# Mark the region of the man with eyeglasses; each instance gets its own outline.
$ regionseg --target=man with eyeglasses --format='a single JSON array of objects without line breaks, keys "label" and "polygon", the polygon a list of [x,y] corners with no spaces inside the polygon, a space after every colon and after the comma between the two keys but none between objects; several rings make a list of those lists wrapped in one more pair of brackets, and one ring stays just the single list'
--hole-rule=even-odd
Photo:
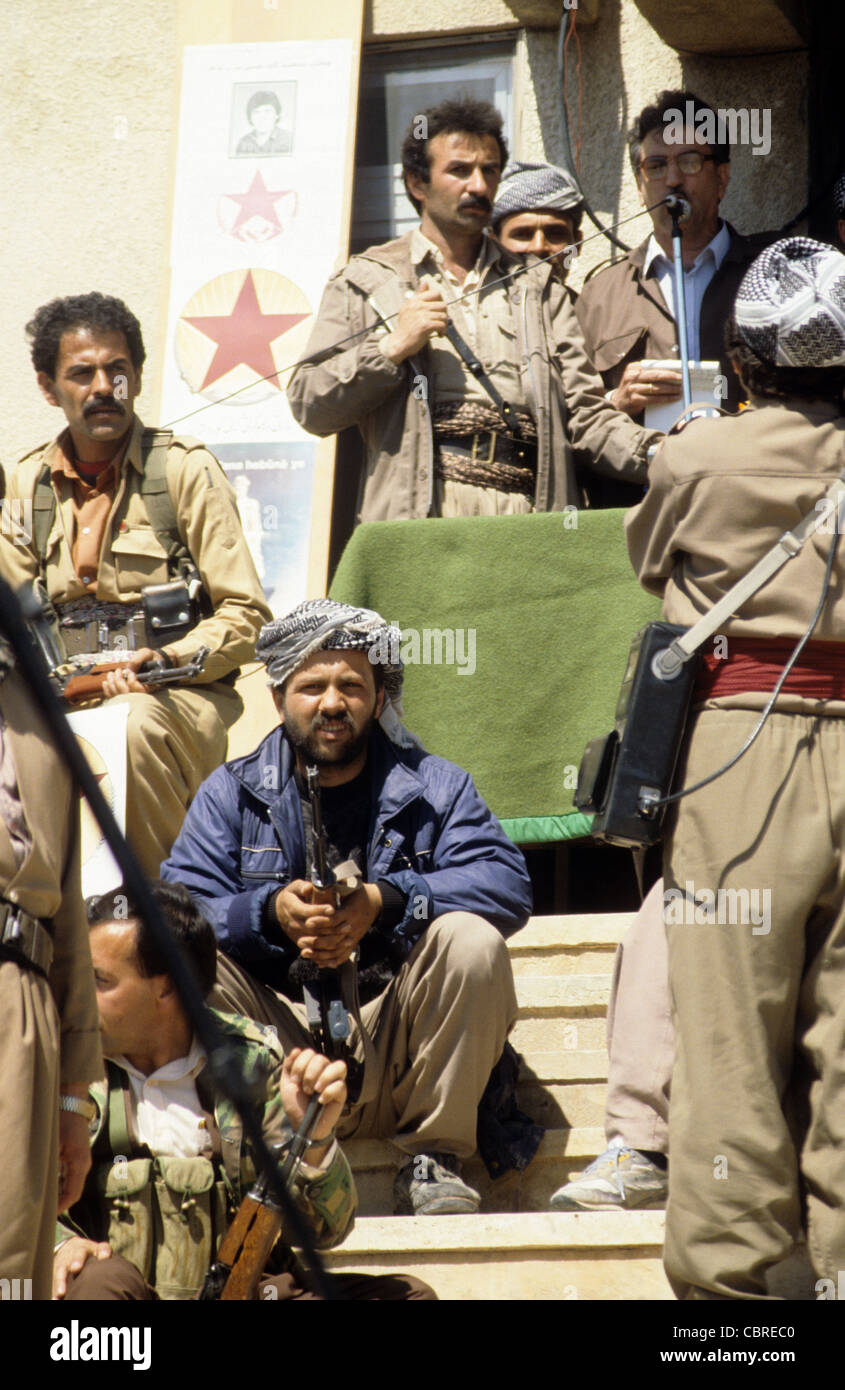
[{"label": "man with eyeglasses", "polygon": [[[694,360],[719,360],[724,394],[720,405],[735,412],[741,398],[738,378],[724,355],[723,334],[738,286],[749,264],[773,235],[742,236],[718,214],[730,177],[730,148],[727,142],[710,145],[701,140],[701,126],[722,135],[715,112],[691,92],[665,90],[637,116],[629,133],[629,153],[642,204],[651,210],[652,235],[615,264],[600,270],[586,281],[576,307],[586,346],[615,406],[638,419],[647,406],[682,400],[680,357],[674,302],[672,223],[668,208],[656,205],[668,194],[680,195],[690,206],[689,218],[681,222],[689,357]],[[647,369],[639,365],[644,359],[664,360],[678,358],[678,371]],[[618,497],[619,505],[638,500],[629,486]],[[682,118],[687,122],[682,141],[677,139]]]}]

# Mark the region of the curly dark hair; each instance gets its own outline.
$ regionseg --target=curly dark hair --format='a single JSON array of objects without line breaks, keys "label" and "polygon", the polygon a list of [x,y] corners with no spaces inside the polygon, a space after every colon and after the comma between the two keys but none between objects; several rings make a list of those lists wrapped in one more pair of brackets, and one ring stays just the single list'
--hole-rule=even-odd
[{"label": "curly dark hair", "polygon": [[[408,190],[408,174],[414,175],[426,184],[430,180],[430,165],[428,151],[429,140],[442,133],[463,133],[478,136],[491,136],[497,140],[503,170],[508,160],[508,147],[502,132],[502,116],[492,103],[469,98],[445,100],[414,117],[403,140],[401,152],[403,175],[407,196],[418,213],[422,206]],[[419,132],[420,121],[425,132],[424,138]]]},{"label": "curly dark hair", "polygon": [[[216,980],[216,941],[213,929],[193,900],[184,884],[159,881],[151,883],[152,895],[170,931],[183,950],[204,998],[209,994]],[[140,915],[137,903],[126,887],[122,885],[113,891],[86,900],[86,911],[89,928],[111,922],[133,921],[136,925],[136,959],[139,973],[146,977],[168,974],[168,967],[149,928]]]},{"label": "curly dark hair", "polygon": [[[654,102],[643,109],[629,128],[628,137],[629,157],[634,175],[638,178],[642,143],[646,136],[653,131],[665,129],[665,117],[669,111],[680,110],[686,118],[686,103],[691,101],[695,120],[699,112],[708,112],[717,123],[716,112],[704,101],[691,91],[665,89],[657,95]],[[716,166],[730,161],[730,145],[726,142],[710,144]]]},{"label": "curly dark hair", "polygon": [[758,396],[784,399],[791,396],[806,399],[822,399],[842,402],[845,391],[845,367],[788,367],[775,365],[760,357],[743,339],[732,312],[725,329],[725,349],[745,387]]},{"label": "curly dark hair", "polygon": [[36,371],[45,373],[52,381],[56,376],[61,337],[67,331],[82,328],[99,332],[121,332],[125,338],[132,364],[137,372],[142,366],[146,356],[139,321],[120,299],[97,292],[57,298],[40,307],[26,326],[26,334],[30,341],[31,357]]}]

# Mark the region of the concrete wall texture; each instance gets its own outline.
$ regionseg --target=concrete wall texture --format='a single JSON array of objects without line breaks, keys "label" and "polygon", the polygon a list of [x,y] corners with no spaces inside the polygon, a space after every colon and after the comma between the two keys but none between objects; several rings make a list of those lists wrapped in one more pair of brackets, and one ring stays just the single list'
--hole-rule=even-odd
[{"label": "concrete wall texture", "polygon": [[[183,45],[277,38],[285,0],[149,0],[131,7],[119,0],[6,0],[0,9],[0,41],[5,79],[0,90],[0,145],[5,183],[0,215],[5,262],[4,333],[0,339],[0,409],[4,426],[0,455],[6,465],[57,431],[61,418],[40,399],[28,357],[23,328],[36,306],[56,295],[98,289],[124,297],[142,322],[149,356],[140,413],[155,421],[164,346],[172,187]],[[575,143],[580,132],[580,176],[590,202],[603,221],[636,213],[639,199],[627,161],[625,130],[634,114],[662,87],[687,84],[717,107],[755,107],[771,111],[771,154],[755,157],[749,147],[736,149],[724,212],[743,231],[779,226],[804,207],[807,186],[806,53],[737,58],[682,58],[662,42],[631,0],[598,0],[596,23],[575,25],[580,44],[581,121],[578,117],[578,45],[569,41],[568,88]],[[523,157],[563,159],[554,29],[521,25],[556,22],[559,4],[491,0],[367,0],[364,24],[365,43],[511,30],[515,34],[519,126],[516,152]],[[589,244],[571,277],[577,287],[587,269],[607,257],[610,248],[601,236]],[[647,234],[649,223],[644,217],[620,231],[624,240],[633,245]]]}]

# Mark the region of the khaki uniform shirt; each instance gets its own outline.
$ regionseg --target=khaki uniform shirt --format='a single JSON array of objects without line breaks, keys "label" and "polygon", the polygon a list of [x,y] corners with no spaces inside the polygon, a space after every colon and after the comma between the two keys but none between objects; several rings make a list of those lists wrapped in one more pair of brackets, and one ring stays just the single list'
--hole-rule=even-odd
[{"label": "khaki uniform shirt", "polygon": [[[240,523],[234,493],[217,459],[195,440],[174,440],[168,452],[166,478],[181,538],[194,560],[214,610],[183,638],[167,645],[174,664],[184,664],[202,644],[210,648],[204,671],[196,683],[217,681],[254,657],[255,642],[261,626],[271,618]],[[50,464],[58,504],[44,559],[44,575],[50,599],[58,606],[88,596],[104,601],[139,604],[143,587],[169,581],[166,551],[151,524],[140,488],[142,476],[141,437],[143,426],[136,417],[120,470],[117,489],[103,534],[96,581],[86,584],[75,568],[73,557],[75,510],[72,480],[57,466],[58,441],[38,448],[22,460],[10,478],[7,491],[11,516],[31,498],[45,461]],[[37,579],[42,567],[32,539],[4,547],[9,581],[14,588]]]},{"label": "khaki uniform shirt", "polygon": [[[504,400],[514,407],[526,409],[528,404],[521,376],[513,314],[503,277],[513,266],[500,261],[499,248],[489,237],[484,237],[477,261],[462,283],[444,266],[442,251],[416,228],[411,235],[411,257],[417,279],[427,274],[439,284],[458,332],[475,353]],[[491,399],[448,339],[439,335],[430,342],[429,353],[432,370],[432,395],[437,403],[475,402],[494,408]]]}]

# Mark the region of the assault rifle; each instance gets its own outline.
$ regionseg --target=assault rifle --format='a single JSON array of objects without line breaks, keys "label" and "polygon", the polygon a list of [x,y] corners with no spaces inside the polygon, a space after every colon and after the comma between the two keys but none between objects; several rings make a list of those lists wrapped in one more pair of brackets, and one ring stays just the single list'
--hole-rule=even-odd
[{"label": "assault rifle", "polygon": [[[64,685],[62,691],[63,698],[70,704],[77,704],[102,697],[103,684],[107,673],[122,669],[126,660],[102,662],[90,665],[71,677]],[[191,660],[181,666],[171,667],[151,661],[135,673],[139,683],[154,689],[188,680],[202,673],[209,650],[208,646],[199,648]]]},{"label": "assault rifle", "polygon": [[[347,1062],[347,1086],[352,1103],[360,1093],[363,1069],[362,1063],[350,1055],[348,1044],[350,1033],[349,1012],[355,1012],[356,994],[356,968],[354,962],[348,961],[338,968],[327,969],[299,959],[294,976],[301,982],[308,1026],[317,1050],[332,1059],[341,1058]],[[360,871],[352,861],[346,861],[333,871],[328,864],[326,837],[322,819],[321,798],[318,768],[310,764],[306,769],[306,782],[311,812],[312,863],[311,868],[312,902],[339,907],[344,899],[361,887]]]},{"label": "assault rifle", "polygon": [[[122,667],[131,654],[129,650],[120,653],[122,659],[104,661],[88,660],[81,665],[68,660],[59,637],[55,611],[40,580],[33,585],[22,587],[19,597],[23,598],[29,636],[45,662],[53,692],[71,706],[101,698],[104,680],[107,674]],[[135,674],[142,685],[155,689],[189,680],[202,673],[209,653],[208,646],[201,646],[187,663],[177,667],[169,667],[163,661],[150,661]]]}]

